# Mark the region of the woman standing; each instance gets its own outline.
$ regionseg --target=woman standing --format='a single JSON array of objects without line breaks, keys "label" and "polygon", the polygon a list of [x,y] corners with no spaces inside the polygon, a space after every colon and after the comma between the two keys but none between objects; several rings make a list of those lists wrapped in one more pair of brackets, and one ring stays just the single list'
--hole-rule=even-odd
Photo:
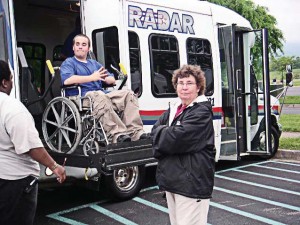
[{"label": "woman standing", "polygon": [[170,220],[172,225],[195,225],[206,224],[209,206],[209,202],[212,194],[214,179],[215,164],[214,157],[215,153],[214,148],[214,141],[213,116],[211,104],[204,95],[205,87],[205,79],[204,74],[199,66],[185,65],[174,72],[172,82],[178,95],[179,100],[166,111],[155,124],[152,130],[154,157],[158,159],[158,164],[156,178],[159,186],[161,190],[165,190],[167,199]]}]

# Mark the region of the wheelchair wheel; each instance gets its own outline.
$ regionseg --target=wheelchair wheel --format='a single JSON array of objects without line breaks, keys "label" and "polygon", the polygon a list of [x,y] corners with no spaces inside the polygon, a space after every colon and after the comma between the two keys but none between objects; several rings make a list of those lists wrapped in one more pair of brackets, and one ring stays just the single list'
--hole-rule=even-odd
[{"label": "wheelchair wheel", "polygon": [[87,139],[89,140],[86,140],[83,146],[83,152],[85,156],[87,156],[95,154],[99,152],[99,145],[96,140],[91,139]]},{"label": "wheelchair wheel", "polygon": [[74,152],[79,144],[82,134],[82,127],[80,115],[78,110],[75,104],[70,100],[64,97],[57,97],[50,101],[44,112],[42,122],[42,127],[44,139],[49,148],[53,151],[62,153],[66,153],[70,154]]}]

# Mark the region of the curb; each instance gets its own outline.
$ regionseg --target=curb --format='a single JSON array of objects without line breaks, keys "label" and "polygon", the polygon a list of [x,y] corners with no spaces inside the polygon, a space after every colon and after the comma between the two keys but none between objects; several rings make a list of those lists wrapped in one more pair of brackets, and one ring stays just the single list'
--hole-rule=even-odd
[{"label": "curb", "polygon": [[277,159],[281,159],[290,160],[299,161],[300,163],[300,150],[290,150],[282,149],[278,149],[278,150],[274,157],[272,158]]}]

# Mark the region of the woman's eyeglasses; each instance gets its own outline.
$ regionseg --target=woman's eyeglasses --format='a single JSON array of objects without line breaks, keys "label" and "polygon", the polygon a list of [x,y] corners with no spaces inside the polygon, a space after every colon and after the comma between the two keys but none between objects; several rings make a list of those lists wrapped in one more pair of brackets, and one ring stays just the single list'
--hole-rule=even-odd
[{"label": "woman's eyeglasses", "polygon": [[188,82],[186,83],[182,82],[178,82],[177,85],[177,86],[182,87],[186,85],[188,87],[190,87],[196,84],[197,83],[192,82]]}]

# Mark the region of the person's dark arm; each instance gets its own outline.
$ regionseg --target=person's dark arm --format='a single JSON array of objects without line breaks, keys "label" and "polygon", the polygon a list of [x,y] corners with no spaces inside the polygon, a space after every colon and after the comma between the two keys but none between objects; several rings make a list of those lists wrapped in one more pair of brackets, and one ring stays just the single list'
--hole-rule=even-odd
[{"label": "person's dark arm", "polygon": [[39,147],[41,148],[36,148],[32,149],[27,153],[30,157],[46,167],[49,167],[58,178],[58,181],[61,183],[65,182],[66,176],[65,168],[60,165],[57,164],[54,160],[43,147]]}]

